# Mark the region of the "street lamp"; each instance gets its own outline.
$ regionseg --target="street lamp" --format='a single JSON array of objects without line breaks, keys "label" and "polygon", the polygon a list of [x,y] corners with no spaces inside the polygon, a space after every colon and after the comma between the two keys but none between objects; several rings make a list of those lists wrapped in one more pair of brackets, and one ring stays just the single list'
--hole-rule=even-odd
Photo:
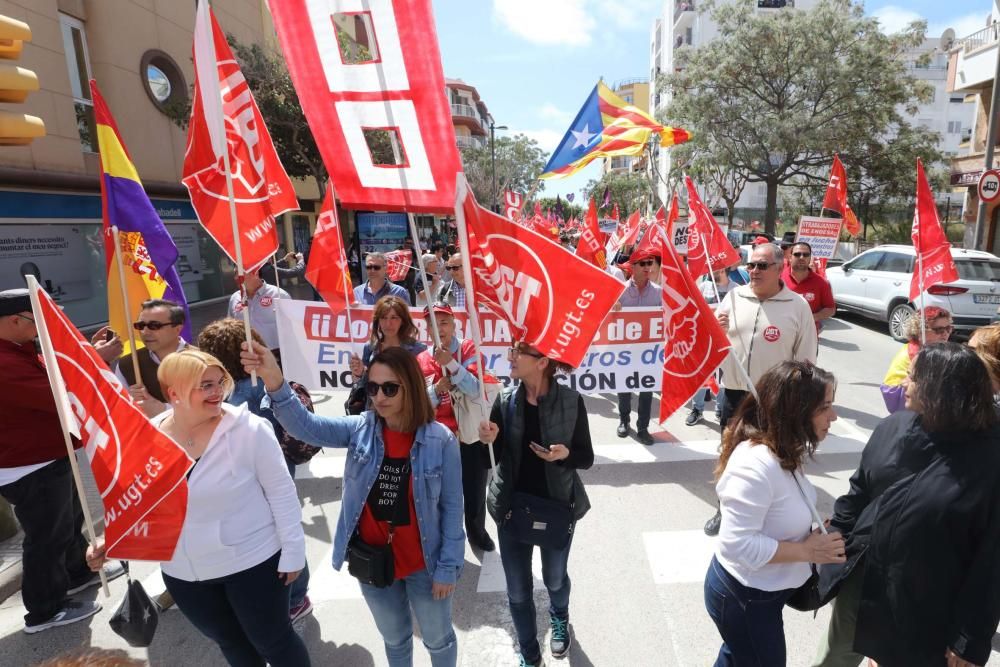
[{"label": "street lamp", "polygon": [[501,125],[495,125],[494,120],[490,115],[489,129],[490,133],[491,167],[492,183],[492,209],[494,213],[499,213],[499,207],[497,199],[497,190],[495,160],[495,147],[494,138],[495,130],[507,130],[509,126]]}]

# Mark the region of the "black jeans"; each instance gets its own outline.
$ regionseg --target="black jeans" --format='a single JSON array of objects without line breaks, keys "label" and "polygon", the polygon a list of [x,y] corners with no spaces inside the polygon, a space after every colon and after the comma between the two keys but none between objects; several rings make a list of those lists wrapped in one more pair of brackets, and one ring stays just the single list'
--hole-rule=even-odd
[{"label": "black jeans", "polygon": [[181,580],[164,574],[163,578],[167,588],[181,611],[200,632],[218,644],[227,662],[234,667],[264,667],[267,662],[274,667],[301,667],[310,665],[309,655],[301,638],[295,633],[289,618],[289,588],[276,574],[281,551],[259,564],[237,573],[214,579],[193,582]]},{"label": "black jeans", "polygon": [[726,388],[724,392],[721,392],[723,399],[720,409],[720,423],[723,427],[728,426],[729,421],[734,415],[737,409],[749,392],[742,390],[737,390]]},{"label": "black jeans", "polygon": [[486,510],[485,506],[488,462],[488,454],[485,450],[486,445],[480,442],[474,443],[462,443],[460,447],[465,520],[466,532],[470,539],[476,539],[486,534],[485,526]]},{"label": "black jeans", "polygon": [[[653,392],[639,392],[637,411],[638,415],[636,424],[637,430],[644,430],[648,428],[651,412],[651,405],[653,396]],[[628,423],[630,418],[632,393],[618,393],[618,407],[621,423]]]},{"label": "black jeans", "polygon": [[0,487],[0,494],[11,504],[24,532],[22,600],[27,611],[25,624],[37,624],[48,620],[62,609],[68,589],[90,579],[92,575],[85,561],[87,543],[81,532],[83,521],[82,506],[75,490],[69,458],[62,458],[12,483]]}]

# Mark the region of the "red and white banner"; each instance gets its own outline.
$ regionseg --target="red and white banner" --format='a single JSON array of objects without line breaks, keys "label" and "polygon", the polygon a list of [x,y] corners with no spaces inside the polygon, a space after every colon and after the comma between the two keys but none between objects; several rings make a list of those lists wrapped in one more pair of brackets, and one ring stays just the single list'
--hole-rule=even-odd
[{"label": "red and white banner", "polygon": [[[445,85],[430,0],[283,0],[269,3],[277,33],[301,105],[343,205],[348,208],[440,213],[453,211],[455,178],[461,167]],[[366,139],[365,130],[389,130],[398,141],[399,164],[381,164],[374,159]],[[344,58],[341,48],[350,48],[357,54],[365,47],[368,59],[360,61],[360,56]],[[350,21],[356,40],[340,26]]]},{"label": "red and white banner", "polygon": [[463,178],[459,176],[455,205],[457,224],[466,226],[470,247],[461,250],[472,268],[474,301],[506,319],[516,339],[534,346],[545,355],[575,367],[580,364],[598,328],[626,287],[623,283],[543,236],[516,224],[479,206]]},{"label": "red and white banner", "polygon": [[338,312],[354,301],[353,288],[343,243],[343,239],[339,223],[333,186],[329,184],[327,188],[323,206],[318,219],[304,276],[312,285],[334,312]]},{"label": "red and white banner", "polygon": [[[663,422],[697,392],[715,371],[728,354],[731,344],[672,244],[663,242],[665,249],[662,259],[661,281],[665,338],[659,421]],[[673,231],[669,226],[665,235],[668,239]]]},{"label": "red and white banner", "polygon": [[504,213],[506,217],[512,220],[520,217],[520,211],[523,205],[524,201],[523,195],[520,194],[513,191],[508,190],[504,192]]},{"label": "red and white banner", "polygon": [[917,184],[916,203],[911,236],[918,260],[912,275],[909,298],[915,302],[920,293],[933,285],[957,281],[959,277],[955,264],[950,252],[951,247],[941,226],[935,201],[927,180],[922,162],[918,157],[917,164]]},{"label": "red and white banner", "polygon": [[409,250],[404,249],[384,253],[387,260],[387,276],[391,281],[396,282],[402,281],[406,276],[411,268],[413,263],[413,253]]},{"label": "red and white banner", "polygon": [[239,233],[239,245],[244,270],[250,271],[266,262],[279,248],[275,218],[285,212],[298,209],[298,201],[291,182],[280,162],[260,112],[222,31],[204,0],[200,0],[194,35],[195,86],[182,179],[202,225],[235,263],[238,257],[225,168],[227,152]]},{"label": "red and white banner", "polygon": [[601,242],[601,234],[598,224],[598,215],[595,200],[591,198],[589,204],[588,212],[585,216],[575,254],[602,270],[606,269],[606,254]]},{"label": "red and white banner", "polygon": [[110,557],[120,559],[162,561],[171,560],[186,514],[188,496],[186,474],[194,463],[179,445],[152,425],[134,404],[117,379],[93,348],[33,278],[29,278],[35,319],[55,400],[71,423],[63,426],[82,440],[104,507],[105,539]]}]

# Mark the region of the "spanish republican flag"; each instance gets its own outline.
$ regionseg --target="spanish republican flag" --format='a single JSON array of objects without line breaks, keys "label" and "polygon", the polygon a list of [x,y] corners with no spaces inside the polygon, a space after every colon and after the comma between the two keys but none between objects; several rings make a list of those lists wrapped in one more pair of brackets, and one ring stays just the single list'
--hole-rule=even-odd
[{"label": "spanish republican flag", "polygon": [[[109,326],[125,341],[125,353],[130,353],[127,332],[137,318],[142,302],[151,299],[166,299],[179,304],[187,311],[187,304],[175,264],[178,258],[178,250],[143,188],[134,165],[119,134],[117,126],[95,83],[92,79],[90,83],[95,114],[101,166],[101,186],[109,313]],[[112,226],[116,226],[120,233],[122,261],[124,265],[125,285],[121,283],[116,261]],[[190,318],[186,317],[182,336],[191,341]],[[123,290],[127,290],[131,312],[125,312]],[[137,346],[143,346],[137,339]]]},{"label": "spanish republican flag", "polygon": [[547,164],[540,178],[556,178],[568,176],[582,169],[595,159],[619,156],[635,156],[641,154],[646,145],[653,136],[659,136],[661,147],[667,147],[686,142],[690,139],[689,133],[682,129],[663,126],[658,123],[646,112],[626,102],[600,81],[595,87]]}]

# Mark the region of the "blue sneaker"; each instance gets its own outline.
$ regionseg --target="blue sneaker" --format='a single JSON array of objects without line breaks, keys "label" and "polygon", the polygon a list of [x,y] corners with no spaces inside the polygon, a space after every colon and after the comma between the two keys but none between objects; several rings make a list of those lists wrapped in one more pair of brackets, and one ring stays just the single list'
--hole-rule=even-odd
[{"label": "blue sneaker", "polygon": [[553,657],[558,659],[563,658],[567,655],[572,643],[572,634],[569,625],[568,618],[560,618],[550,614],[551,631],[550,646],[551,652]]},{"label": "blue sneaker", "polygon": [[540,657],[535,661],[529,661],[525,658],[523,654],[518,654],[519,660],[518,667],[542,667],[543,665],[542,658]]}]

